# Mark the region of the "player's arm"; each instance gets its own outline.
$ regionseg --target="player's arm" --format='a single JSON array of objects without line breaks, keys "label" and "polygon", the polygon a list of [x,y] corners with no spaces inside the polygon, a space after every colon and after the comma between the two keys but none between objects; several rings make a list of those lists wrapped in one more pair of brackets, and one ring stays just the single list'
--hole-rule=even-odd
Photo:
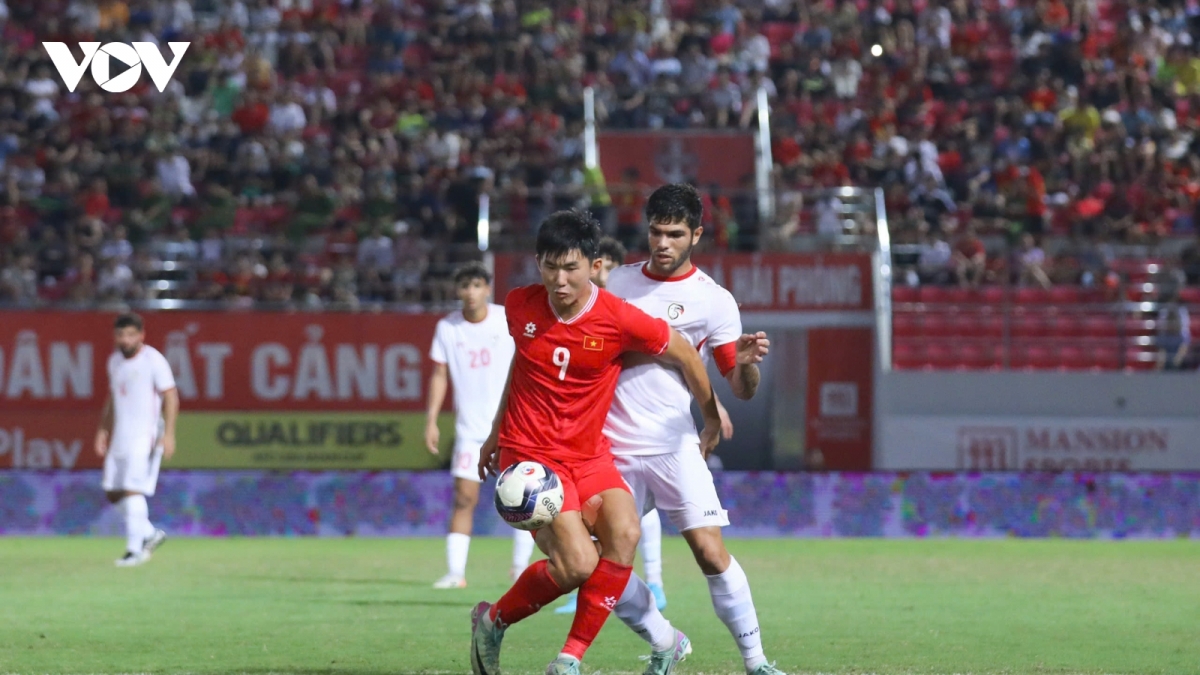
[{"label": "player's arm", "polygon": [[424,437],[427,450],[434,455],[439,454],[440,431],[438,424],[438,418],[443,407],[449,383],[448,364],[435,361],[433,370],[429,382],[429,393],[427,399],[427,417]]},{"label": "player's arm", "polygon": [[100,423],[95,436],[95,452],[99,457],[103,457],[107,454],[108,444],[113,426],[114,419],[112,398],[110,393],[106,398],[102,409]]},{"label": "player's arm", "polygon": [[163,400],[162,412],[164,421],[163,451],[165,459],[171,459],[176,450],[176,425],[180,408],[180,401],[177,389],[173,387],[161,393]]},{"label": "player's arm", "polygon": [[722,426],[722,422],[715,394],[708,377],[707,370],[698,352],[687,339],[674,329],[670,329],[671,335],[666,351],[662,355],[664,359],[679,367],[690,391],[699,406],[706,426],[701,434],[701,450],[706,458],[717,445]]},{"label": "player's arm", "polygon": [[736,397],[742,400],[748,400],[754,397],[760,382],[761,376],[758,365],[768,353],[770,343],[764,331],[758,333],[741,335],[736,342],[735,365],[725,373],[725,377]]},{"label": "player's arm", "polygon": [[488,473],[499,474],[499,447],[498,442],[501,426],[508,407],[513,372],[516,362],[516,357],[511,361],[503,392],[493,422],[493,426],[488,438],[481,448],[478,466],[478,474],[481,480],[486,480]]}]

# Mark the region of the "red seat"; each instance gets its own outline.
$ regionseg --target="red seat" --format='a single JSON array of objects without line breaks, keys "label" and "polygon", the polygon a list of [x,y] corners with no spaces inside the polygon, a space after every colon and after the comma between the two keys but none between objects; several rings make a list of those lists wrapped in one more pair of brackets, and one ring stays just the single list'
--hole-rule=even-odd
[{"label": "red seat", "polygon": [[1011,333],[1014,338],[1043,337],[1047,335],[1049,331],[1049,327],[1044,317],[1037,315],[1019,315],[1011,316]]},{"label": "red seat", "polygon": [[965,344],[959,349],[958,360],[958,367],[962,369],[977,370],[998,369],[1001,363],[996,357],[994,351],[988,344]]},{"label": "red seat", "polygon": [[1082,319],[1082,323],[1085,337],[1104,338],[1115,337],[1119,334],[1117,321],[1114,317],[1103,315],[1093,315],[1091,316],[1086,316]]},{"label": "red seat", "polygon": [[1116,347],[1100,347],[1093,350],[1091,354],[1091,361],[1094,367],[1101,370],[1120,370],[1120,353]]},{"label": "red seat", "polygon": [[923,286],[919,288],[919,297],[921,302],[931,304],[943,304],[953,302],[952,298],[951,289],[935,286]]},{"label": "red seat", "polygon": [[921,317],[915,314],[904,312],[893,314],[892,323],[893,334],[899,337],[905,337],[919,335],[921,331]]},{"label": "red seat", "polygon": [[1013,346],[1013,368],[1025,370],[1053,370],[1058,367],[1058,359],[1049,347],[1041,345],[1019,345]]},{"label": "red seat", "polygon": [[921,329],[921,333],[926,336],[933,337],[944,337],[952,334],[952,330],[950,321],[947,315],[933,313],[929,313],[924,316],[923,323]]},{"label": "red seat", "polygon": [[956,362],[956,356],[955,351],[950,345],[939,342],[930,342],[925,349],[925,368],[942,369],[953,367]]},{"label": "red seat", "polygon": [[1039,288],[1019,288],[1016,292],[1016,297],[1015,302],[1020,305],[1046,304],[1052,300],[1050,294],[1047,290]]},{"label": "red seat", "polygon": [[982,297],[982,303],[988,305],[999,305],[1005,302],[1007,295],[1007,289],[999,286],[986,286],[981,289],[980,293]]},{"label": "red seat", "polygon": [[1180,301],[1186,304],[1195,305],[1200,305],[1200,287],[1186,287],[1180,290],[1179,295]]},{"label": "red seat", "polygon": [[895,286],[892,290],[892,298],[894,303],[916,303],[919,299],[918,289],[910,286]]},{"label": "red seat", "polygon": [[1074,304],[1080,302],[1082,294],[1080,288],[1076,286],[1056,286],[1049,289],[1049,297],[1052,302],[1058,304]]},{"label": "red seat", "polygon": [[966,337],[983,338],[1001,338],[1003,334],[1003,317],[994,314],[976,313],[967,313],[955,316],[955,334]]},{"label": "red seat", "polygon": [[1084,318],[1078,315],[1072,314],[1059,316],[1055,334],[1064,337],[1078,338],[1087,337],[1087,324]]},{"label": "red seat", "polygon": [[919,368],[924,364],[923,357],[923,350],[919,345],[902,340],[898,340],[894,343],[893,354],[893,366],[898,369],[915,369]]},{"label": "red seat", "polygon": [[1083,370],[1090,369],[1093,364],[1093,360],[1090,354],[1079,348],[1069,346],[1058,349],[1058,357],[1061,368],[1069,370]]}]

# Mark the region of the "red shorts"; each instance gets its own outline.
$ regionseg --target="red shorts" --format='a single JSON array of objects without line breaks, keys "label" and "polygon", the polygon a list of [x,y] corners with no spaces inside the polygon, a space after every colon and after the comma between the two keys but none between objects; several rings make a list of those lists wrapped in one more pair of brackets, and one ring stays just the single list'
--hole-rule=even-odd
[{"label": "red shorts", "polygon": [[537,462],[549,468],[558,476],[564,492],[564,500],[561,511],[581,511],[581,505],[602,492],[612,489],[620,489],[632,493],[631,489],[615,465],[612,455],[607,452],[583,462],[574,462],[568,465],[551,459],[511,448],[502,448],[500,455],[501,470],[523,461]]}]

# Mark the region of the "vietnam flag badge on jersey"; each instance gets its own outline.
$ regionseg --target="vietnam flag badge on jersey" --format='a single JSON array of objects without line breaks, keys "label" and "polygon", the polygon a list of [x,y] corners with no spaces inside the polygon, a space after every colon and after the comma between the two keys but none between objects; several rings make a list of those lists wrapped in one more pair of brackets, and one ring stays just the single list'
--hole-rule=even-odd
[{"label": "vietnam flag badge on jersey", "polygon": [[591,351],[603,351],[604,345],[604,338],[597,338],[588,336],[584,336],[583,349]]}]

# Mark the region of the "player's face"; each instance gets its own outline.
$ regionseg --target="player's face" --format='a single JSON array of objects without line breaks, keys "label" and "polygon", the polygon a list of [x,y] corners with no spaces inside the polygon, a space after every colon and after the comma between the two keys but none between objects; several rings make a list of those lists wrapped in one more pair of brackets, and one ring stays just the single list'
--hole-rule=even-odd
[{"label": "player's face", "polygon": [[556,258],[546,257],[539,259],[539,265],[543,283],[552,301],[558,309],[568,308],[585,298],[591,279],[602,269],[603,261],[598,258],[590,262],[577,250],[573,250],[567,255]]},{"label": "player's face", "polygon": [[650,271],[656,275],[668,277],[673,275],[677,270],[690,260],[692,250],[700,238],[704,228],[699,227],[693,232],[685,222],[677,223],[650,223],[648,232],[649,246],[652,255],[649,263]]},{"label": "player's face", "polygon": [[487,302],[491,292],[490,285],[480,278],[465,279],[457,285],[457,295],[462,304],[463,311],[473,312],[482,308]]},{"label": "player's face", "polygon": [[125,357],[129,358],[136,354],[143,344],[144,338],[144,332],[132,326],[128,326],[114,330],[114,339],[116,348],[120,350]]},{"label": "player's face", "polygon": [[601,257],[602,264],[592,278],[592,282],[602,288],[606,287],[608,277],[610,273],[617,265],[615,261],[608,257]]}]

